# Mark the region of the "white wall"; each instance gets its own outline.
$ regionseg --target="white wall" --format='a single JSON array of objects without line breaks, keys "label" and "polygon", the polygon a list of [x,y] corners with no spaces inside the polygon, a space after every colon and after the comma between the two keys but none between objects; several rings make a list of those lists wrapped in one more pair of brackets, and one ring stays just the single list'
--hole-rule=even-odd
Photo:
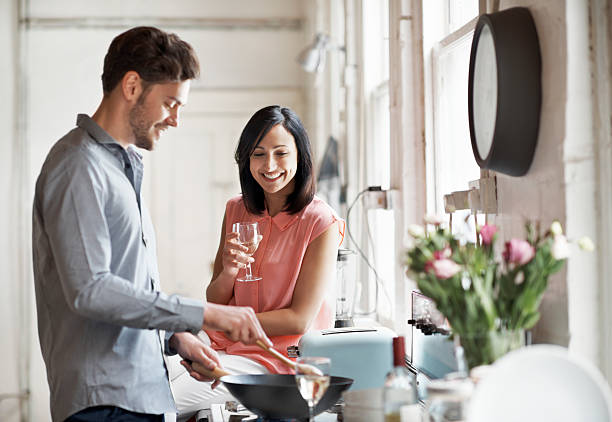
[{"label": "white wall", "polygon": [[[570,351],[587,359],[602,369],[610,380],[610,314],[604,310],[610,306],[609,277],[600,264],[609,260],[610,212],[608,197],[602,199],[602,192],[609,192],[610,177],[607,169],[612,163],[610,149],[609,126],[605,140],[597,131],[601,125],[609,125],[609,105],[602,124],[594,110],[598,87],[594,81],[609,78],[609,69],[597,69],[593,51],[596,47],[593,36],[596,18],[588,15],[597,9],[589,2],[550,0],[541,1],[523,0],[501,1],[501,9],[517,6],[528,7],[532,12],[538,33],[542,58],[542,107],[537,149],[532,166],[527,175],[519,178],[497,175],[499,212],[494,221],[502,227],[501,237],[505,239],[515,236],[524,236],[523,223],[525,218],[540,220],[544,230],[555,218],[562,222],[570,239],[576,240],[583,235],[589,235],[598,245],[596,252],[589,254],[574,248],[565,268],[551,279],[540,308],[542,318],[533,331],[534,341],[567,345]],[[607,45],[595,54],[607,54]],[[592,3],[606,5],[606,0]],[[605,74],[596,76],[599,70]]]},{"label": "white wall", "polygon": [[0,284],[0,338],[0,373],[2,377],[0,384],[0,420],[18,420],[20,413],[20,401],[13,397],[23,389],[23,371],[19,371],[26,364],[26,357],[22,354],[25,340],[29,338],[27,329],[24,333],[23,320],[19,318],[26,281],[19,278],[22,267],[18,241],[21,219],[17,220],[17,204],[22,198],[16,186],[20,183],[14,170],[19,161],[17,145],[19,140],[17,136],[17,87],[15,82],[17,55],[17,38],[16,27],[17,3],[11,0],[0,0],[0,44],[4,56],[0,60],[0,96],[3,100],[0,105],[0,125],[3,129],[3,136],[0,142],[0,195],[3,199],[0,206]]},{"label": "white wall", "polygon": [[[524,237],[524,219],[539,220],[544,228],[556,218],[566,226],[565,180],[564,175],[563,142],[565,135],[565,107],[566,101],[567,55],[565,17],[565,2],[557,0],[532,1],[528,0],[501,1],[501,9],[519,6],[528,7],[533,15],[539,39],[542,61],[542,104],[538,142],[533,163],[527,175],[519,178],[497,174],[499,214],[495,218],[495,223],[501,227],[500,238]],[[562,271],[551,279],[541,307],[542,318],[534,330],[534,341],[567,345],[569,340],[567,308],[567,289],[565,281],[565,270]]]},{"label": "white wall", "polygon": [[570,350],[588,359],[598,365],[611,382],[612,351],[610,347],[611,319],[609,310],[612,299],[610,287],[610,239],[612,235],[612,192],[610,185],[612,181],[611,123],[610,90],[610,59],[608,45],[610,41],[610,29],[605,10],[611,6],[609,0],[587,2],[567,2],[566,10],[568,61],[566,136],[564,142],[564,153],[568,233],[576,237],[585,234],[590,236],[598,246],[594,254],[578,254],[569,261],[568,271]]}]

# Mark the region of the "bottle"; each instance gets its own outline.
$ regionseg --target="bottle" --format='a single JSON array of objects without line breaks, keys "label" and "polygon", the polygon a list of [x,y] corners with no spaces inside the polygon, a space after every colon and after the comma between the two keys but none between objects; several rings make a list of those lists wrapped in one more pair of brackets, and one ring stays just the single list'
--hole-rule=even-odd
[{"label": "bottle", "polygon": [[430,381],[427,387],[427,398],[425,411],[426,421],[437,422],[455,421],[460,422],[466,420],[466,414],[467,406],[473,390],[473,384],[471,380],[467,378],[457,378],[453,379],[440,379]]},{"label": "bottle", "polygon": [[[400,336],[393,338],[393,369],[387,374],[383,390],[383,403],[385,422],[406,422],[419,421],[418,413],[419,409],[416,396],[416,389],[414,385],[414,377],[405,365],[405,346],[404,337]],[[405,415],[412,420],[401,420],[401,413]],[[413,407],[408,411],[404,410],[400,413],[400,410],[405,406]]]}]

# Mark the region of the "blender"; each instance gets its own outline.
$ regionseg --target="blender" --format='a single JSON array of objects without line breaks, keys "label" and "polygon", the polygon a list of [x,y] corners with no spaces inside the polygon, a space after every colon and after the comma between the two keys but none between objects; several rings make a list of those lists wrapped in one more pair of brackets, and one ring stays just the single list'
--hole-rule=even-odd
[{"label": "blender", "polygon": [[336,313],[335,328],[349,327],[353,327],[353,306],[355,291],[355,262],[354,258],[355,252],[348,249],[339,249],[337,257],[336,302]]}]

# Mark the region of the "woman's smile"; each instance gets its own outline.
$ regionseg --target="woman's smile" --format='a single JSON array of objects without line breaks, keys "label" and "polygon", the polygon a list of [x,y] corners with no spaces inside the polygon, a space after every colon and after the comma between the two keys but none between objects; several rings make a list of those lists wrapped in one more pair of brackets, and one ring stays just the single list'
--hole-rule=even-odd
[{"label": "woman's smile", "polygon": [[272,173],[263,173],[263,176],[267,179],[271,181],[274,181],[281,177],[280,176],[284,174],[284,172],[276,172]]}]

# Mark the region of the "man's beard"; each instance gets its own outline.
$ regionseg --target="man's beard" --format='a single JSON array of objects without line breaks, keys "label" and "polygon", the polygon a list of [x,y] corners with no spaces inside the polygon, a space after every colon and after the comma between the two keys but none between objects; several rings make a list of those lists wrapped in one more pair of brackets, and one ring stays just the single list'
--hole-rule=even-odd
[{"label": "man's beard", "polygon": [[154,135],[149,131],[153,126],[152,122],[146,120],[145,116],[146,112],[144,103],[146,98],[146,92],[143,92],[135,105],[129,113],[129,123],[135,139],[135,146],[150,151],[154,150],[155,143],[152,137]]}]

